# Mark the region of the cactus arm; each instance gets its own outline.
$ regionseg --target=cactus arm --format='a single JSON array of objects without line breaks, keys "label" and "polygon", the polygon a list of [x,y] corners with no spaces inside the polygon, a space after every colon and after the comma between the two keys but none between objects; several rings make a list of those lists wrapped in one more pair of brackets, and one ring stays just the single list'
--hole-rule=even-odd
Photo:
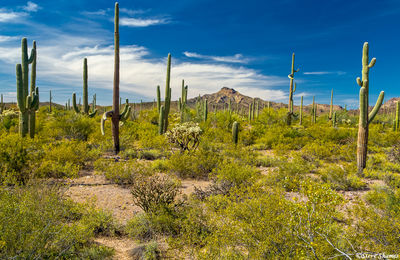
[{"label": "cactus arm", "polygon": [[96,109],[91,113],[89,113],[89,117],[92,118],[97,114],[97,109]]},{"label": "cactus arm", "polygon": [[129,114],[130,110],[129,101],[130,100],[126,99],[126,104],[123,111],[120,115],[120,120],[125,119],[127,119],[127,114]]},{"label": "cactus arm", "polygon": [[34,94],[31,102],[31,109],[32,109],[36,110],[39,104],[39,99],[38,95]]},{"label": "cactus arm", "polygon": [[76,113],[80,113],[80,110],[77,105],[76,100],[76,93],[73,93],[72,97],[72,101],[73,107]]},{"label": "cactus arm", "polygon": [[384,91],[381,91],[376,103],[373,109],[369,114],[368,119],[368,124],[371,123],[374,118],[378,112],[383,102],[384,96]]},{"label": "cactus arm", "polygon": [[32,48],[34,49],[31,49],[31,54],[28,60],[27,59],[28,64],[30,64],[35,60],[36,54],[36,49]]},{"label": "cactus arm", "polygon": [[360,77],[357,77],[356,81],[359,86],[362,87],[363,86],[363,82],[361,81]]},{"label": "cactus arm", "polygon": [[131,111],[131,107],[129,105],[126,110],[126,112],[124,108],[124,112],[120,115],[120,121],[124,122],[125,121],[128,119]]},{"label": "cactus arm", "polygon": [[158,131],[161,136],[164,132],[164,125],[165,121],[164,119],[165,113],[165,109],[163,105],[161,105],[159,113],[159,114]]},{"label": "cactus arm", "polygon": [[372,58],[372,59],[369,64],[368,67],[371,68],[375,65],[376,61],[376,58]]},{"label": "cactus arm", "polygon": [[104,113],[101,119],[101,131],[102,135],[105,135],[104,126],[105,126],[105,122],[107,119],[107,117],[112,117],[113,113],[112,109],[111,111],[108,111]]},{"label": "cactus arm", "polygon": [[31,109],[32,97],[33,96],[27,96],[26,99],[26,110],[30,110]]}]

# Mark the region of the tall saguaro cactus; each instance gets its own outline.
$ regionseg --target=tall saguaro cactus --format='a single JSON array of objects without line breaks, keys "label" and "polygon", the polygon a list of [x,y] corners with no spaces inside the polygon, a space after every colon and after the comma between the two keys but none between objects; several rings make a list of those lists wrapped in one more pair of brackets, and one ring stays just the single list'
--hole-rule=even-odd
[{"label": "tall saguaro cactus", "polygon": [[294,112],[293,109],[293,97],[296,90],[297,85],[296,84],[294,81],[294,74],[300,70],[300,69],[295,70],[294,68],[295,58],[295,53],[292,54],[292,59],[291,72],[288,76],[290,80],[290,90],[289,94],[288,111],[288,117],[287,122],[289,126],[291,124],[291,120]]},{"label": "tall saguaro cactus", "polygon": [[333,115],[333,88],[331,91],[330,107],[329,116],[329,120],[331,120]]},{"label": "tall saguaro cactus", "polygon": [[238,141],[238,138],[239,126],[237,121],[235,121],[234,123],[233,121],[232,130],[232,138],[235,145],[237,145]]},{"label": "tall saguaro cactus", "polygon": [[126,105],[124,110],[122,114],[120,114],[119,107],[119,82],[120,78],[119,77],[120,68],[119,45],[119,6],[118,1],[115,5],[114,35],[114,69],[113,92],[113,103],[112,110],[104,113],[101,122],[101,128],[103,136],[104,134],[104,123],[108,116],[111,118],[112,126],[112,131],[114,146],[114,150],[115,154],[118,154],[120,150],[119,133],[119,126],[120,120],[123,120],[127,118],[130,112],[130,108],[128,100],[126,100]]},{"label": "tall saguaro cactus", "polygon": [[377,101],[372,111],[368,115],[369,101],[369,70],[374,66],[376,62],[376,58],[372,58],[369,63],[369,47],[368,42],[365,42],[363,46],[362,63],[362,80],[357,76],[357,84],[361,87],[359,97],[360,101],[359,106],[360,113],[359,120],[359,125],[357,147],[357,165],[358,173],[361,174],[363,170],[366,166],[367,153],[368,135],[368,127],[376,115],[380,108],[382,104],[384,97],[384,91],[381,91]]},{"label": "tall saguaro cactus", "polygon": [[[159,114],[159,118],[163,118],[162,127],[161,126],[162,131],[161,135],[162,134],[166,132],[168,127],[168,117],[170,109],[171,99],[170,77],[171,67],[171,54],[168,54],[167,65],[166,81],[165,94],[164,110],[159,109],[159,113],[164,113],[164,115]],[[159,86],[157,89],[157,96],[159,93]]]},{"label": "tall saguaro cactus", "polygon": [[[17,96],[18,106],[20,110],[19,123],[19,131],[21,136],[25,137],[28,132],[29,132],[31,138],[33,138],[35,133],[35,115],[34,111],[36,111],[39,105],[39,89],[35,86],[36,74],[36,44],[34,41],[33,46],[30,57],[28,54],[27,39],[23,38],[21,42],[22,58],[22,64],[16,64]],[[31,89],[30,93],[28,88],[29,84],[29,64],[35,64],[32,68],[32,72],[33,78],[31,78]]]},{"label": "tall saguaro cactus", "polygon": [[302,125],[303,117],[303,96],[301,96],[300,110],[299,115],[300,120],[299,121],[299,125]]},{"label": "tall saguaro cactus", "polygon": [[3,94],[1,94],[1,98],[0,109],[0,114],[2,114],[5,109],[5,105],[3,101]]},{"label": "tall saguaro cactus", "polygon": [[88,73],[87,58],[84,58],[83,63],[83,111],[80,110],[76,103],[76,93],[73,93],[72,97],[73,107],[76,113],[82,113],[89,116],[90,117],[94,117],[98,111],[95,109],[94,108],[92,112],[89,111],[88,94]]},{"label": "tall saguaro cactus", "polygon": [[399,131],[400,117],[400,104],[398,100],[396,103],[396,111],[394,123],[394,129],[395,131]]}]

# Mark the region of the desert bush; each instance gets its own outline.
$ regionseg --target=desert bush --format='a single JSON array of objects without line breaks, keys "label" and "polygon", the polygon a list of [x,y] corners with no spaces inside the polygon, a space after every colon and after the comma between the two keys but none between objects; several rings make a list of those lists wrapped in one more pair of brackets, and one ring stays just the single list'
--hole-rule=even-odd
[{"label": "desert bush", "polygon": [[284,194],[276,189],[268,189],[257,184],[238,190],[233,194],[225,196],[218,195],[209,197],[203,204],[193,203],[182,223],[182,233],[177,237],[183,244],[191,246],[196,257],[203,259],[256,259],[295,258],[299,259],[318,258],[329,258],[336,254],[334,248],[327,242],[327,238],[338,243],[345,242],[340,236],[342,232],[342,228],[335,223],[335,217],[341,217],[337,213],[335,207],[343,202],[340,196],[326,186],[311,182],[302,182],[300,186],[300,192],[307,199],[295,202],[285,199]]},{"label": "desert bush", "polygon": [[176,180],[172,179],[165,175],[157,175],[150,176],[138,175],[134,180],[131,187],[131,193],[133,197],[134,204],[138,206],[146,212],[154,212],[161,208],[169,208],[174,207],[175,199],[179,192],[180,183]]},{"label": "desert bush", "polygon": [[133,159],[138,158],[136,159],[154,160],[162,158],[164,155],[164,153],[163,153],[158,150],[153,149],[147,150],[141,150],[131,149],[127,149],[121,153],[121,157],[129,159]]},{"label": "desert bush", "polygon": [[31,176],[31,169],[33,162],[40,158],[38,154],[39,154],[40,145],[33,140],[21,138],[18,134],[4,134],[0,136],[0,183],[25,184]]},{"label": "desert bush", "polygon": [[222,158],[218,155],[218,151],[216,148],[209,146],[205,144],[200,146],[199,150],[195,151],[196,152],[190,154],[186,153],[178,153],[171,155],[168,161],[168,166],[169,172],[178,176],[182,178],[188,178],[207,179],[212,170],[217,167]]},{"label": "desert bush", "polygon": [[325,182],[329,183],[333,189],[340,190],[356,190],[365,189],[367,186],[363,180],[357,176],[357,170],[354,164],[346,165],[328,164],[330,165],[324,165],[317,171],[321,175],[321,179]]},{"label": "desert bush", "polygon": [[70,139],[75,139],[84,141],[88,140],[89,135],[98,130],[96,125],[94,119],[80,114],[75,114],[60,112],[55,115],[48,120],[45,127],[46,131],[46,135],[52,138],[59,139],[65,138]]},{"label": "desert bush", "polygon": [[305,174],[309,173],[311,169],[311,164],[306,161],[299,156],[295,156],[291,161],[286,160],[286,161],[282,160],[278,167],[278,174],[269,177],[272,183],[277,183],[283,187],[287,191],[294,191],[298,190],[301,182],[305,177]]},{"label": "desert bush", "polygon": [[94,162],[94,168],[97,174],[104,174],[106,179],[118,184],[131,184],[135,182],[135,178],[142,175],[151,175],[152,171],[149,165],[143,162],[137,160],[121,161],[116,161],[113,159],[104,159],[102,158]]},{"label": "desert bush", "polygon": [[196,150],[199,145],[200,141],[200,137],[202,133],[202,131],[198,124],[191,122],[185,122],[187,123],[180,124],[176,126],[165,134],[167,139],[169,143],[177,145],[180,149],[181,152],[186,152],[184,151],[192,152]]},{"label": "desert bush", "polygon": [[57,178],[66,177],[76,177],[81,169],[90,162],[97,159],[100,155],[100,151],[83,142],[66,140],[42,145],[42,160],[38,163],[34,171],[35,177],[53,177]]},{"label": "desert bush", "polygon": [[212,171],[211,176],[217,180],[217,182],[226,182],[231,183],[235,186],[238,187],[242,185],[250,185],[254,183],[259,175],[259,174],[255,167],[232,160],[225,159]]},{"label": "desert bush", "polygon": [[56,258],[65,259],[69,259],[74,258],[81,259],[89,256],[93,259],[105,258],[112,254],[112,250],[97,245],[91,242],[93,235],[98,223],[91,221],[89,225],[81,219],[97,213],[88,211],[81,207],[73,203],[62,198],[59,189],[55,187],[50,188],[42,185],[30,185],[10,190],[11,189],[0,188],[0,228],[3,232],[0,232],[0,258],[5,259],[52,259]]}]

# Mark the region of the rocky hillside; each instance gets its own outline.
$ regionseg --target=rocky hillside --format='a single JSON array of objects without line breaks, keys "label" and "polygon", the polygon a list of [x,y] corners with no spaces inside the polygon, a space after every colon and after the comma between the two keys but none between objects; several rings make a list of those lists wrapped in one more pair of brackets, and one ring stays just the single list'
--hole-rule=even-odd
[{"label": "rocky hillside", "polygon": [[[239,107],[248,107],[250,103],[253,103],[253,100],[259,101],[260,107],[266,107],[268,102],[268,101],[258,98],[254,98],[244,95],[232,88],[222,87],[218,92],[211,94],[206,94],[202,96],[195,98],[189,99],[188,102],[189,106],[194,106],[197,100],[202,99],[200,100],[207,99],[210,105],[216,105],[219,107],[223,107],[224,105],[229,103],[229,99],[235,108],[237,103]],[[288,104],[282,103],[271,102],[270,101],[270,106],[275,109],[286,108]],[[317,109],[318,107],[318,112],[325,112],[329,111],[329,104],[318,104]],[[311,104],[303,107],[307,112],[311,108]],[[338,110],[343,109],[341,106],[334,105],[334,110]]]}]

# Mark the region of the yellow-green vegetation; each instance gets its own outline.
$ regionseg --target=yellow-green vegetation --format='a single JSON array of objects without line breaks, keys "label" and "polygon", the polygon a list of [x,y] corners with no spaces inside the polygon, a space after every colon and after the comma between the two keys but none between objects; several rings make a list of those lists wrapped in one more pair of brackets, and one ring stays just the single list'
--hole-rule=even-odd
[{"label": "yellow-green vegetation", "polygon": [[[0,191],[0,216],[1,220],[0,247],[1,257],[37,258],[104,258],[112,255],[112,250],[92,242],[96,235],[108,236],[123,235],[147,243],[144,253],[156,259],[166,253],[159,248],[158,239],[168,238],[167,250],[175,251],[201,259],[273,259],[277,258],[324,259],[336,256],[340,258],[352,257],[358,252],[368,252],[392,254],[398,253],[400,225],[399,211],[400,193],[400,135],[390,128],[391,117],[378,114],[375,123],[371,123],[367,166],[362,175],[357,172],[356,157],[357,135],[356,117],[345,111],[337,111],[337,127],[333,128],[327,114],[321,114],[315,125],[310,115],[303,113],[301,126],[295,122],[301,119],[293,117],[292,127],[287,125],[287,112],[285,108],[278,110],[265,108],[250,123],[247,118],[233,111],[217,111],[209,114],[208,118],[191,116],[193,121],[181,123],[181,111],[171,109],[167,134],[158,134],[158,113],[156,108],[141,111],[120,129],[121,154],[111,156],[114,147],[111,136],[102,136],[98,128],[99,115],[92,118],[66,110],[60,110],[56,105],[51,114],[43,107],[36,113],[37,121],[35,139],[18,135],[18,121],[15,112],[3,113],[0,122],[0,180],[3,185]],[[79,177],[82,171],[105,176],[106,180],[131,190],[132,201],[142,210],[120,228],[110,214],[86,205],[76,204],[63,195],[64,185],[46,181],[50,178],[58,180]],[[190,194],[181,194],[182,182],[187,181],[209,181],[209,187],[197,188]],[[232,128],[235,123],[240,133],[233,141]],[[195,115],[194,108],[186,105],[186,113]]]}]

